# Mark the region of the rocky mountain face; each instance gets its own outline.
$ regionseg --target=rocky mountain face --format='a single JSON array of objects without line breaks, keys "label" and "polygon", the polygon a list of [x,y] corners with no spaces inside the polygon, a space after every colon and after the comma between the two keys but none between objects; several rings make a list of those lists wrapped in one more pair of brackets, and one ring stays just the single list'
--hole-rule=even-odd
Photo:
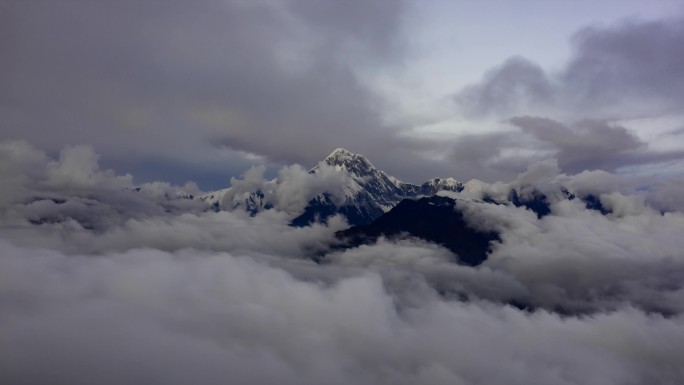
[{"label": "rocky mountain face", "polygon": [[[404,199],[435,195],[440,191],[452,191],[457,192],[463,190],[463,184],[452,178],[442,179],[438,178],[430,180],[420,185],[404,183],[376,168],[363,156],[338,147],[323,162],[340,172],[347,173],[349,182],[344,188],[344,201],[340,204],[335,204],[329,193],[324,193],[311,200],[303,213],[293,220],[292,224],[296,226],[305,226],[315,221],[323,221],[330,216],[339,213],[343,214],[351,225],[361,225],[368,224],[390,210]],[[316,174],[320,170],[319,165],[308,172]]]},{"label": "rocky mountain face", "polygon": [[[326,221],[330,217],[337,214],[343,214],[351,226],[369,225],[406,199],[415,200],[436,195],[441,192],[447,192],[441,194],[457,193],[467,199],[475,199],[494,204],[511,204],[531,210],[540,218],[550,214],[550,203],[563,199],[580,199],[586,203],[586,207],[606,214],[610,211],[603,207],[599,198],[594,196],[581,196],[573,193],[559,185],[543,192],[529,186],[497,183],[491,184],[476,180],[471,180],[465,184],[453,178],[435,178],[418,185],[403,182],[374,167],[365,157],[342,148],[338,148],[307,173],[314,174],[333,171],[343,175],[344,185],[335,187],[341,191],[325,191],[313,197],[291,222],[292,226],[305,226]],[[273,192],[281,181],[276,179],[264,182],[260,187],[236,189],[232,187],[205,194],[194,198],[204,201],[212,210],[243,210],[255,215],[261,211],[276,207]]]},{"label": "rocky mountain face", "polygon": [[458,208],[454,199],[442,196],[423,197],[416,200],[406,199],[368,225],[355,226],[336,234],[341,241],[339,248],[346,248],[373,243],[381,236],[388,238],[414,237],[443,246],[454,253],[456,262],[472,266],[478,265],[485,261],[493,241],[500,241],[499,234],[493,231],[479,231],[468,225],[464,218],[463,214]]},{"label": "rocky mountain face", "polygon": [[[238,194],[231,195],[231,188],[226,189],[219,190],[197,197],[197,199],[201,200],[208,204],[212,210],[216,211],[225,210],[235,210],[237,209],[246,211],[252,215],[256,215],[259,211],[267,210],[273,208],[273,204],[269,202],[264,193],[260,190]],[[226,199],[226,195],[230,195],[230,199]]]}]

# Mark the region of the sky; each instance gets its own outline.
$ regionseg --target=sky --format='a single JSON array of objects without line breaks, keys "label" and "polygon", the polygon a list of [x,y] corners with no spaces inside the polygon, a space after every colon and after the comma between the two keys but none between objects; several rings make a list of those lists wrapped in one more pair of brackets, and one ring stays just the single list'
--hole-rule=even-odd
[{"label": "sky", "polygon": [[391,1],[346,2],[297,0],[271,1],[203,0],[190,3],[178,0],[118,1],[96,0],[0,0],[0,133],[3,139],[24,140],[54,156],[66,145],[91,145],[107,168],[134,175],[137,183],[160,180],[181,184],[195,180],[204,191],[224,187],[253,164],[264,164],[272,177],[281,166],[296,163],[311,168],[335,148],[343,147],[366,156],[379,168],[403,180],[416,183],[438,176],[489,181],[509,180],[535,162],[553,157],[564,172],[599,170],[676,177],[684,171],[684,114],[680,102],[684,96],[684,22],[684,8],[679,1]]}]

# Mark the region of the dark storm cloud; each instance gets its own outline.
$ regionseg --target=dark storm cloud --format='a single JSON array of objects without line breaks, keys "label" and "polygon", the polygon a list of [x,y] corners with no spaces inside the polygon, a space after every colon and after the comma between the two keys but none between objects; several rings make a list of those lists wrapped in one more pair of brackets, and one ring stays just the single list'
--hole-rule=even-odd
[{"label": "dark storm cloud", "polygon": [[[4,138],[24,139],[55,152],[65,144],[93,144],[109,164],[134,169],[136,164],[167,158],[183,159],[187,167],[219,169],[214,160],[224,148],[260,155],[275,161],[313,165],[335,147],[344,146],[366,154],[388,147],[415,149],[413,142],[399,138],[395,129],[384,127],[379,118],[379,101],[357,76],[359,71],[397,57],[402,50],[396,39],[402,7],[401,2],[290,1],[280,2],[199,1],[192,4],[183,1],[11,2],[3,5],[9,23],[4,23],[0,49],[5,53],[0,63],[2,119],[0,123]],[[217,178],[237,173],[243,166],[240,153],[222,156],[227,168]],[[191,170],[185,171],[185,180],[193,178]]]},{"label": "dark storm cloud", "polygon": [[509,59],[500,66],[489,71],[485,75],[481,83],[468,86],[456,96],[456,102],[463,106],[464,110],[467,114],[476,116],[485,115],[491,112],[510,113],[542,103],[550,103],[553,96],[553,87],[542,68],[526,59],[521,57],[515,57]]},{"label": "dark storm cloud", "polygon": [[455,97],[456,102],[467,113],[482,115],[538,114],[550,111],[578,116],[614,119],[681,111],[680,101],[684,96],[684,29],[681,17],[666,20],[623,22],[611,27],[593,27],[584,29],[577,33],[573,40],[575,50],[570,62],[558,74],[546,74],[539,66],[524,58],[513,58],[488,72],[482,81],[467,87]]}]

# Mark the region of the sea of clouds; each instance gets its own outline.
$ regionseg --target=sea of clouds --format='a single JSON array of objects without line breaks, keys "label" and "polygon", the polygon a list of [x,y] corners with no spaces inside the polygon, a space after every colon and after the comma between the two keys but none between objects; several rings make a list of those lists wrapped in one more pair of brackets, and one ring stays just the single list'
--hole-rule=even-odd
[{"label": "sea of clouds", "polygon": [[[345,181],[329,170],[318,177],[295,165],[282,170],[277,181],[266,181],[258,168],[231,182],[236,187],[270,186],[276,207],[253,216],[241,210],[214,212],[203,202],[185,197],[202,194],[196,185],[176,186],[161,182],[134,184],[132,177],[99,168],[97,154],[90,147],[67,147],[55,158],[24,142],[0,142],[0,383],[15,384],[274,384],[684,384],[684,191],[675,181],[625,176],[598,171],[569,175],[560,173],[556,161],[548,160],[531,166],[515,180],[449,194],[472,227],[501,232],[501,241],[493,244],[488,260],[478,267],[459,266],[447,249],[415,239],[386,240],[347,250],[329,249],[335,242],[335,232],[348,226],[342,217],[301,229],[288,224],[310,198]],[[537,190],[549,197],[551,214],[542,218],[520,206],[486,203],[481,198],[503,195],[513,187],[523,195]],[[588,209],[580,199],[564,200],[560,185],[579,195],[595,194],[610,214]]]}]

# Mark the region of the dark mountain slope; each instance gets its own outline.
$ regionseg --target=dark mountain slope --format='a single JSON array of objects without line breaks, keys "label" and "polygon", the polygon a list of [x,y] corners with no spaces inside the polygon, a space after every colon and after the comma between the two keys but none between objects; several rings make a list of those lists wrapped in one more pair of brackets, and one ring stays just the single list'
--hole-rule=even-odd
[{"label": "dark mountain slope", "polygon": [[438,196],[433,196],[416,200],[406,199],[368,225],[358,226],[342,231],[336,234],[342,241],[342,248],[355,247],[364,244],[374,243],[381,236],[392,238],[411,236],[441,245],[455,253],[457,257],[457,262],[472,266],[478,265],[485,261],[492,241],[500,241],[499,234],[495,232],[483,232],[474,229],[467,224],[454,199]]}]

